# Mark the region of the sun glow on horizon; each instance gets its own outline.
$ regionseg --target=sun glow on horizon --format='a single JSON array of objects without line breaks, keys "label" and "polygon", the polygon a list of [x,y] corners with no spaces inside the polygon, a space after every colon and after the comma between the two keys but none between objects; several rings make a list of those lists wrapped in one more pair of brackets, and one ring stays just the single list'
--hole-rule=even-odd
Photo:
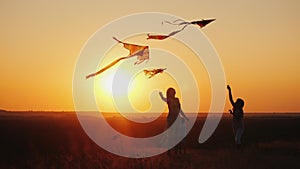
[{"label": "sun glow on horizon", "polygon": [[[127,103],[129,102],[134,111],[142,113],[151,111],[152,112],[160,112],[165,111],[165,104],[159,97],[158,92],[163,92],[164,96],[167,88],[172,87],[176,89],[177,93],[177,97],[181,98],[181,93],[180,88],[174,79],[167,73],[162,76],[156,76],[154,80],[153,79],[149,79],[145,76],[143,70],[133,74],[129,71],[125,69],[120,69],[122,70],[118,70],[119,74],[117,77],[115,76],[116,72],[109,73],[95,79],[95,95],[98,106],[98,108],[101,112],[114,111],[120,112],[116,106],[116,102],[123,103]],[[123,112],[130,111],[125,109]]]}]

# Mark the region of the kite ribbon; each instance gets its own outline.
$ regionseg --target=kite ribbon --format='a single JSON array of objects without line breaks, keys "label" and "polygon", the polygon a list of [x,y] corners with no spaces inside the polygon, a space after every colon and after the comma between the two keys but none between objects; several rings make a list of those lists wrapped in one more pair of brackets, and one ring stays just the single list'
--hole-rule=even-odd
[{"label": "kite ribbon", "polygon": [[[197,25],[201,28],[202,28],[211,22],[215,21],[215,19],[204,19],[196,21],[188,22],[178,19],[179,20],[172,21],[174,22],[165,21],[162,23],[167,23],[173,25],[188,25],[192,24]],[[181,21],[180,23],[176,23],[179,21]]]},{"label": "kite ribbon", "polygon": [[86,80],[87,79],[91,77],[95,76],[103,72],[116,64],[120,61],[129,57],[122,57],[118,59],[113,61],[113,62],[103,68],[95,73],[90,74],[86,76]]},{"label": "kite ribbon", "polygon": [[183,26],[180,30],[174,31],[170,33],[167,35],[153,35],[147,34],[148,38],[147,36],[147,41],[149,39],[162,40],[175,35],[176,34],[184,30],[187,26],[186,24],[185,26]]},{"label": "kite ribbon", "polygon": [[95,76],[101,73],[110,68],[116,64],[120,61],[124,59],[130,58],[136,56],[137,56],[138,61],[137,61],[133,64],[139,64],[143,62],[144,61],[149,59],[149,47],[147,46],[142,46],[133,44],[125,43],[121,41],[114,37],[112,38],[118,42],[118,43],[122,43],[124,47],[125,48],[129,50],[129,55],[125,57],[122,57],[116,60],[115,60],[111,63],[95,73],[90,74],[86,76],[86,80],[87,79],[91,77]]},{"label": "kite ribbon", "polygon": [[[187,22],[180,19],[178,19],[172,22],[166,21],[161,22],[163,23],[167,23],[173,25],[183,25],[190,24],[190,22]],[[182,21],[180,23],[176,23],[176,22],[180,21]]]}]

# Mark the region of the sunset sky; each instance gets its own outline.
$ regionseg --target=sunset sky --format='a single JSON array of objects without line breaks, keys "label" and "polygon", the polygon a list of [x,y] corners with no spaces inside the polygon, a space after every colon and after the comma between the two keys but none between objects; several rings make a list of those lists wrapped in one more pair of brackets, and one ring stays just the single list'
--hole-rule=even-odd
[{"label": "sunset sky", "polygon": [[[300,11],[300,0],[267,0],[261,1],[257,0],[205,1],[196,0],[188,1],[179,0],[167,1],[139,1],[135,0],[119,1],[102,1],[62,0],[58,1],[38,0],[17,1],[13,0],[0,0],[0,18],[1,22],[0,35],[0,54],[1,60],[0,65],[1,69],[0,74],[1,79],[0,86],[0,109],[15,110],[61,110],[70,111],[74,110],[72,92],[72,80],[76,62],[81,50],[89,38],[101,27],[118,18],[138,12],[162,12],[172,14],[188,20],[193,20],[205,18],[216,18],[216,21],[205,27],[203,31],[215,47],[223,64],[227,83],[231,85],[234,97],[241,97],[245,99],[245,112],[300,112]],[[210,98],[209,94],[210,90],[209,85],[205,83],[202,90],[204,100],[201,104],[200,111],[208,111],[210,101],[204,98]],[[230,107],[227,100],[225,111]]]}]

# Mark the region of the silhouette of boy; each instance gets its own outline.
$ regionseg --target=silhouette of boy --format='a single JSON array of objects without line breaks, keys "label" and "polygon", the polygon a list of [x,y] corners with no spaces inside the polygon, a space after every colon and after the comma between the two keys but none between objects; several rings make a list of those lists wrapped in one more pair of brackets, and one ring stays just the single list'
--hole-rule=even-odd
[{"label": "silhouette of boy", "polygon": [[232,110],[229,110],[230,114],[234,115],[233,116],[233,124],[232,122],[233,128],[233,132],[235,140],[236,145],[239,150],[241,147],[241,139],[244,129],[243,119],[244,113],[243,109],[244,105],[244,103],[243,99],[239,98],[238,98],[235,103],[232,96],[231,88],[228,84],[227,87],[227,88],[229,92],[229,98],[230,102],[233,107]]}]

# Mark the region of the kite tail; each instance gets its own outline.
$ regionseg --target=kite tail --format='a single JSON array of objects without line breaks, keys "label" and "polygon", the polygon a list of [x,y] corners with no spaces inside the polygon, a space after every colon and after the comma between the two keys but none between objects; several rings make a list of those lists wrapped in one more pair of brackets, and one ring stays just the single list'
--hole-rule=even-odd
[{"label": "kite tail", "polygon": [[158,35],[153,35],[147,34],[148,38],[147,36],[147,40],[152,39],[159,40],[163,40],[172,36],[173,36],[178,33],[184,30],[188,25],[189,24],[186,24],[180,29],[172,32],[167,35],[162,35],[156,34]]},{"label": "kite tail", "polygon": [[172,22],[166,21],[162,21],[161,24],[164,25],[162,24],[167,23],[173,25],[177,25],[179,24],[174,24],[179,21],[185,22],[183,21],[185,20],[178,19]]},{"label": "kite tail", "polygon": [[[173,25],[179,25],[177,26],[184,25],[192,24],[189,22],[187,22],[183,20],[179,19],[176,20],[172,22],[166,21],[162,21],[165,23],[167,23]],[[177,23],[178,21],[179,23]],[[180,21],[181,22],[179,22],[179,21]]]},{"label": "kite tail", "polygon": [[174,31],[170,33],[167,35],[168,37],[173,36],[178,33],[184,30],[187,26],[186,24],[185,26],[184,26],[180,29],[176,31]]},{"label": "kite tail", "polygon": [[174,22],[164,21],[163,21],[162,24],[165,23],[173,25],[180,25],[175,23]]},{"label": "kite tail", "polygon": [[112,38],[117,41],[119,43],[123,43],[123,42],[119,40],[115,37]]},{"label": "kite tail", "polygon": [[86,76],[86,80],[87,79],[91,77],[95,76],[103,72],[116,64],[120,61],[129,57],[122,57],[114,61],[100,70],[95,73],[90,74]]},{"label": "kite tail", "polygon": [[181,19],[176,19],[178,20],[173,21],[173,23],[178,22],[178,21],[185,22],[185,21]]},{"label": "kite tail", "polygon": [[162,40],[167,38],[170,36],[166,35],[153,35],[147,34],[148,38],[147,36],[147,40],[152,39]]}]

